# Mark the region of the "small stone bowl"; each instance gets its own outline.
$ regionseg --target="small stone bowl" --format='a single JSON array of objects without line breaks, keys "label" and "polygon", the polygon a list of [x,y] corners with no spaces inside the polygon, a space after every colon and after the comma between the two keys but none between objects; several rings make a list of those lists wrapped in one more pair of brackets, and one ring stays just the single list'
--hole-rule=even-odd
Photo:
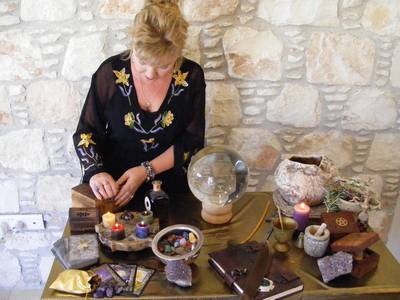
[{"label": "small stone bowl", "polygon": [[[199,256],[201,248],[204,242],[204,237],[202,231],[198,228],[194,226],[183,224],[175,224],[177,225],[172,225],[165,228],[158,232],[153,239],[151,247],[154,254],[166,265],[169,261],[184,260],[189,264],[193,262]],[[192,232],[196,236],[197,242],[195,247],[191,251],[184,254],[171,256],[160,252],[158,248],[158,243],[166,236],[176,233],[183,232],[181,231],[185,231]]]},{"label": "small stone bowl", "polygon": [[357,202],[353,202],[349,201],[339,198],[338,201],[338,206],[341,211],[346,211],[358,213],[362,211],[362,208],[361,203]]},{"label": "small stone bowl", "polygon": [[325,253],[328,247],[330,239],[330,233],[328,229],[325,229],[322,235],[318,236],[314,236],[317,231],[319,227],[319,225],[311,225],[307,227],[306,226],[304,237],[304,252],[310,256],[318,258],[318,257],[322,257]]}]

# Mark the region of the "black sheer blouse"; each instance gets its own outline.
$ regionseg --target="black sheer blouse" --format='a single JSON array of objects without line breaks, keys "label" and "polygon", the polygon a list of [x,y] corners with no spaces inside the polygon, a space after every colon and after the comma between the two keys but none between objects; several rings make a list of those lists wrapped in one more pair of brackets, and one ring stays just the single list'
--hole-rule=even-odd
[{"label": "black sheer blouse", "polygon": [[92,77],[91,84],[80,118],[76,131],[73,136],[74,143],[83,171],[83,182],[88,182],[91,177],[100,172],[109,172],[116,181],[127,169],[140,165],[144,161],[150,161],[165,151],[172,145],[174,146],[174,168],[156,177],[164,181],[163,188],[168,191],[178,192],[187,190],[186,170],[191,157],[204,146],[205,116],[205,83],[203,70],[198,64],[188,59],[184,59],[180,69],[174,73],[167,94],[157,112],[147,112],[142,110],[139,105],[132,77],[130,60],[124,60],[119,54],[104,61]]}]

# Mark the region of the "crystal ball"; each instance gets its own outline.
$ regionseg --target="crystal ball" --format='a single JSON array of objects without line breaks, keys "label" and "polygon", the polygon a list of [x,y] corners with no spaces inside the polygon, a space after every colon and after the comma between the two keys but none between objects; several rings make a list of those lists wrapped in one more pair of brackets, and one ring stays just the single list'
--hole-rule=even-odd
[{"label": "crystal ball", "polygon": [[248,184],[249,170],[247,164],[235,150],[225,146],[218,145],[205,147],[193,156],[190,163],[187,174],[188,178],[188,184],[190,189],[196,198],[203,202],[210,204],[216,205],[221,207],[239,200],[245,192]]}]

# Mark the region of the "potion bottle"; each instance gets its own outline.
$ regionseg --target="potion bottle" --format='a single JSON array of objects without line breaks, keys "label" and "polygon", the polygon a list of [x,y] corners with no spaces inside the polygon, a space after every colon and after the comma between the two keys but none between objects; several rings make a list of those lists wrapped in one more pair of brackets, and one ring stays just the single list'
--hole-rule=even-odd
[{"label": "potion bottle", "polygon": [[169,199],[169,197],[161,188],[162,181],[158,180],[152,181],[153,189],[148,191],[145,196],[144,201],[145,206],[146,210],[151,210],[154,217],[159,219],[160,228],[166,227],[168,224]]}]

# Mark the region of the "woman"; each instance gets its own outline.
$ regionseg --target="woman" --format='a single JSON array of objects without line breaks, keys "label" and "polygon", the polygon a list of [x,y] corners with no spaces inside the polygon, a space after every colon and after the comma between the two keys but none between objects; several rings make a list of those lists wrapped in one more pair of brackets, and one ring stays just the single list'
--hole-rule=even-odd
[{"label": "woman", "polygon": [[[91,85],[81,115],[77,129],[73,137],[77,153],[84,173],[82,182],[88,182],[97,198],[102,199],[114,198],[118,208],[127,205],[133,209],[141,209],[145,191],[151,188],[150,183],[155,177],[163,181],[163,188],[170,193],[187,191],[186,169],[192,155],[204,146],[205,118],[204,114],[205,98],[205,88],[204,73],[198,64],[182,57],[182,50],[185,43],[188,23],[183,19],[178,6],[172,1],[149,1],[146,5],[135,17],[132,34],[132,50],[112,57],[103,62],[92,77]],[[131,200],[135,194],[135,202]]]}]

